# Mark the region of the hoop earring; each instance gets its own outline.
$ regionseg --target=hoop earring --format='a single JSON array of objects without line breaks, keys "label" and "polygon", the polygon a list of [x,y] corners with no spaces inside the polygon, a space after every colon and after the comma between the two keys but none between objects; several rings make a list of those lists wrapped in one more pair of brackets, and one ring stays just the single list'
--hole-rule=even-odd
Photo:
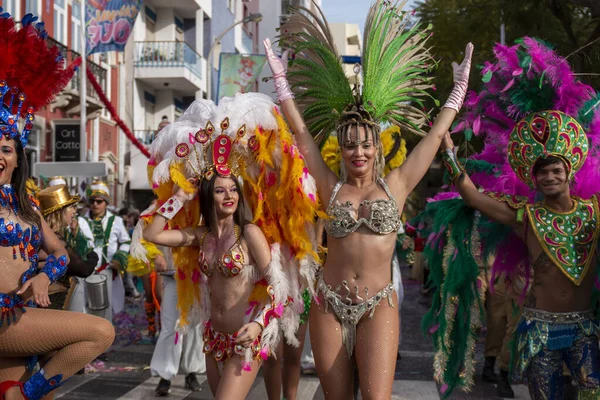
[{"label": "hoop earring", "polygon": [[378,179],[383,177],[383,173],[385,166],[385,159],[383,155],[383,145],[381,141],[377,141],[377,152],[374,164],[373,171],[373,177],[374,181],[378,180]]}]

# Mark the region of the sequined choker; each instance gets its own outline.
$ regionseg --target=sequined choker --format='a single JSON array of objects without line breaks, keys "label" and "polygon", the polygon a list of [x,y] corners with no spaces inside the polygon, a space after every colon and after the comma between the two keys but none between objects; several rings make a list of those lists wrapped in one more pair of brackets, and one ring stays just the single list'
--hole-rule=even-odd
[{"label": "sequined choker", "polygon": [[9,183],[4,185],[0,186],[0,206],[4,208],[10,208],[14,214],[18,214],[18,202],[16,194],[14,188]]}]

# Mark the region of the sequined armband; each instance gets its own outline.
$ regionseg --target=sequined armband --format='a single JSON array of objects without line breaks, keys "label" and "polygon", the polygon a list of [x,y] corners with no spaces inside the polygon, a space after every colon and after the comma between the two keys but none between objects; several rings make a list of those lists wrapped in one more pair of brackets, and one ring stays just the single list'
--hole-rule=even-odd
[{"label": "sequined armband", "polygon": [[447,149],[442,152],[442,158],[444,165],[448,172],[450,176],[452,183],[458,178],[464,173],[464,168],[460,164],[457,159],[452,149]]},{"label": "sequined armband", "polygon": [[59,279],[66,273],[67,267],[67,259],[65,255],[61,256],[57,259],[54,255],[49,255],[46,261],[44,266],[40,271],[44,273],[49,277],[51,283],[55,282]]},{"label": "sequined armband", "polygon": [[158,209],[156,213],[160,215],[169,220],[173,218],[179,211],[183,207],[183,203],[177,198],[174,196],[168,200]]},{"label": "sequined armband", "polygon": [[488,191],[485,191],[484,194],[489,197],[497,201],[503,202],[513,209],[518,210],[523,209],[528,203],[528,198],[523,196],[512,195],[508,195],[500,193]]}]

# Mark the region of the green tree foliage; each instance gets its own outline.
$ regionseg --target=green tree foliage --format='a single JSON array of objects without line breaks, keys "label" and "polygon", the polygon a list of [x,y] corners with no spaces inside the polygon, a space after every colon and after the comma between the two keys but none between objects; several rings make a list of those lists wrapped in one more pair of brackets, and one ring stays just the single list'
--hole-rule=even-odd
[{"label": "green tree foliage", "polygon": [[465,45],[470,41],[474,44],[473,68],[469,85],[471,89],[478,89],[481,84],[481,74],[477,66],[493,58],[493,45],[500,41],[501,24],[505,23],[506,43],[511,44],[518,38],[525,36],[537,37],[551,44],[563,56],[570,55],[569,60],[577,73],[582,74],[580,78],[600,90],[600,29],[600,0],[423,0],[417,3],[417,15],[424,25],[432,23],[434,34],[429,43],[433,48],[432,53],[440,62],[434,81],[437,87],[436,96],[443,102],[447,97],[452,87],[452,61],[460,62],[464,54]]}]

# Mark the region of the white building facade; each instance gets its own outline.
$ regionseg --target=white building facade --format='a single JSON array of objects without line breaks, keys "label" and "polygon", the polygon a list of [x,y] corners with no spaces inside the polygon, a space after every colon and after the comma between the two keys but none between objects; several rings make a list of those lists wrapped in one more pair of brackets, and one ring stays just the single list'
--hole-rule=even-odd
[{"label": "white building facade", "polygon": [[[195,99],[206,97],[206,60],[204,56],[204,45],[205,23],[209,26],[212,14],[212,0],[145,0],[139,14],[125,52],[126,61],[124,66],[125,86],[123,106],[120,113],[142,143],[149,145],[156,136],[158,125],[165,117],[171,122],[178,118]],[[147,203],[151,194],[146,169],[148,159],[134,146],[127,142],[129,149],[129,155],[127,172],[129,184],[130,204],[137,206]]]}]

